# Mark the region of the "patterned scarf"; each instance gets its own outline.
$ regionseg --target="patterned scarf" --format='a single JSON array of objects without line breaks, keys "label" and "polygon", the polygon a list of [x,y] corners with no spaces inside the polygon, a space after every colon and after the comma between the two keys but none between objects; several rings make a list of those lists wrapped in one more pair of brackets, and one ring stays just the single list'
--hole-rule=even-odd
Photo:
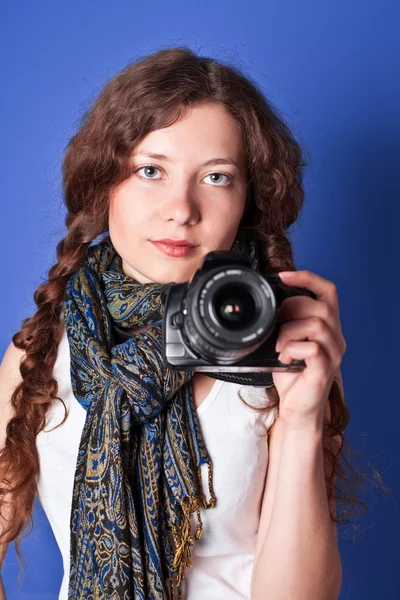
[{"label": "patterned scarf", "polygon": [[[79,448],[75,474],[70,525],[71,530],[70,566],[68,600],[132,600],[173,600],[176,588],[180,600],[185,567],[190,567],[191,548],[203,533],[199,507],[212,508],[216,501],[212,484],[212,463],[204,443],[197,413],[193,403],[190,380],[195,372],[173,370],[165,367],[162,358],[162,329],[163,307],[160,297],[164,286],[159,283],[140,284],[123,273],[121,259],[108,237],[103,241],[89,247],[87,255],[68,282],[65,293],[63,314],[71,355],[70,373],[74,396],[87,412]],[[253,270],[258,268],[257,247],[240,236],[231,249],[244,251],[251,257]],[[143,326],[150,326],[122,343],[116,343],[114,326],[126,330]],[[210,501],[206,499],[202,486],[201,467],[207,463]],[[197,529],[193,538],[189,516],[195,511],[197,515]]]}]

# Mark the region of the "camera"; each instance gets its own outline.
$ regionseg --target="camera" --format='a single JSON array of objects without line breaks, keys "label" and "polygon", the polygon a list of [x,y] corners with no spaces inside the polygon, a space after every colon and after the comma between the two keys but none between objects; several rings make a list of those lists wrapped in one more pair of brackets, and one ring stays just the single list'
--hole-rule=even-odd
[{"label": "camera", "polygon": [[207,253],[202,266],[195,273],[191,281],[179,284],[173,283],[166,286],[161,296],[164,306],[163,329],[163,359],[167,367],[204,372],[227,372],[289,371],[298,372],[306,367],[304,360],[295,360],[288,364],[278,361],[275,346],[279,331],[278,310],[285,298],[298,295],[307,295],[315,299],[315,294],[305,288],[286,286],[277,275],[264,276],[252,268],[251,258],[242,251],[222,250]]}]

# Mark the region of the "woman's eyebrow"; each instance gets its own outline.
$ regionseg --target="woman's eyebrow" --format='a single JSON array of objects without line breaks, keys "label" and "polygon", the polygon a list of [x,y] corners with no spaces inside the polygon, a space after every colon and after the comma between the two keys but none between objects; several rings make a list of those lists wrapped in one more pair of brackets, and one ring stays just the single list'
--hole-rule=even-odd
[{"label": "woman's eyebrow", "polygon": [[[223,158],[212,158],[204,162],[199,166],[207,166],[213,164],[231,164],[235,166],[239,169],[240,168],[236,161],[229,157]],[[175,162],[171,158],[163,154],[150,152],[137,152],[138,155],[146,156],[158,160],[165,160],[169,162]]]}]

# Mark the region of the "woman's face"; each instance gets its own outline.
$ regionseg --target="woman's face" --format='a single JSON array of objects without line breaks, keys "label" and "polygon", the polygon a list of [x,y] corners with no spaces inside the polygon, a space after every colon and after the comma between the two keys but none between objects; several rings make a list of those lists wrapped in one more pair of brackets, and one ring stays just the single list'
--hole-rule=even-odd
[{"label": "woman's face", "polygon": [[[196,270],[202,265],[205,255],[212,250],[231,250],[245,206],[247,182],[245,167],[246,162],[239,125],[223,107],[214,103],[205,103],[195,107],[185,107],[179,120],[171,126],[150,132],[136,147],[131,156],[132,175],[114,190],[110,200],[109,221],[109,231],[112,243],[122,259],[123,272],[138,282],[180,283],[190,281]],[[152,242],[160,239],[187,240],[196,246],[187,255],[175,256],[165,253]],[[165,155],[156,158],[150,154]]]}]

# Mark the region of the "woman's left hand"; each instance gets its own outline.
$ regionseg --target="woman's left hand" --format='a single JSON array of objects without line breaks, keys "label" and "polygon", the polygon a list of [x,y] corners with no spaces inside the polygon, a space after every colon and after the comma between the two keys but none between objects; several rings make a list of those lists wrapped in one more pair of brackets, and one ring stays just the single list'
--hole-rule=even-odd
[{"label": "woman's left hand", "polygon": [[316,295],[316,299],[306,296],[296,296],[285,299],[278,310],[278,323],[280,327],[276,351],[280,351],[279,361],[289,363],[294,359],[306,361],[306,367],[300,372],[272,372],[273,380],[280,397],[279,416],[291,429],[301,429],[310,426],[322,427],[328,397],[335,375],[339,368],[346,349],[346,343],[342,334],[339,313],[337,291],[336,287],[332,282],[306,270],[289,272],[289,276],[285,277],[283,273],[277,273],[285,285],[299,287],[305,287]]}]

